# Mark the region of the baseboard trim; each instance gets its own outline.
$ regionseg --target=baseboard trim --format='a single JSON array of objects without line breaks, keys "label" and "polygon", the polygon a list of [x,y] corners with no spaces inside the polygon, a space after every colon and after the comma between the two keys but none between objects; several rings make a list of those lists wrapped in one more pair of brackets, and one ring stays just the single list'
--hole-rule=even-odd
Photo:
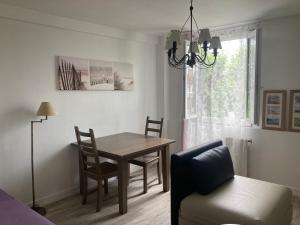
[{"label": "baseboard trim", "polygon": [[[56,192],[40,198],[36,200],[36,203],[42,206],[44,206],[60,200],[68,197],[79,193],[79,187],[78,185],[71,188],[66,189],[62,191]],[[28,205],[32,205],[32,201],[28,203]]]}]

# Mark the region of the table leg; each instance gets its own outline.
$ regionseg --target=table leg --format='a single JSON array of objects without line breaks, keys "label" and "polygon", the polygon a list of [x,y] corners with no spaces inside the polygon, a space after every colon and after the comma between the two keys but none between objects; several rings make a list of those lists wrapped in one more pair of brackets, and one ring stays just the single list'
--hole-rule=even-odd
[{"label": "table leg", "polygon": [[127,213],[127,196],[128,178],[128,161],[126,160],[122,160],[118,161],[118,184],[119,202],[119,212],[120,214],[124,214]]},{"label": "table leg", "polygon": [[169,149],[169,145],[166,145],[162,151],[162,166],[163,184],[163,190],[164,192],[168,192],[170,188],[170,162]]}]

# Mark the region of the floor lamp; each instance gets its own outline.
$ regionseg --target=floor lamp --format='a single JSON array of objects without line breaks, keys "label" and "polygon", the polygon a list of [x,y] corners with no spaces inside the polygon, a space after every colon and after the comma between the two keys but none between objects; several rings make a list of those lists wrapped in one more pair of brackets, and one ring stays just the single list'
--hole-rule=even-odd
[{"label": "floor lamp", "polygon": [[37,115],[40,116],[44,116],[44,118],[35,121],[31,121],[31,165],[32,185],[32,199],[33,197],[32,209],[39,213],[39,214],[44,215],[46,214],[46,209],[43,207],[38,206],[35,201],[35,191],[34,172],[34,163],[33,144],[33,127],[34,123],[42,123],[43,121],[48,119],[48,116],[55,116],[56,114],[56,113],[51,103],[49,102],[42,102],[37,112]]}]

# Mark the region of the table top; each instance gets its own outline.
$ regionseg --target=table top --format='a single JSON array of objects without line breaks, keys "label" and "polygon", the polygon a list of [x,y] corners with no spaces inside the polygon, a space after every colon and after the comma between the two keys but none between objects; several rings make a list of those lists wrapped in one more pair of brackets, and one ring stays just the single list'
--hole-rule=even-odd
[{"label": "table top", "polygon": [[[159,147],[168,145],[175,142],[175,140],[150,136],[146,136],[143,134],[139,134],[126,132],[102,137],[100,137],[95,139],[98,150],[101,156],[107,157],[112,159],[127,158],[135,157],[140,154],[144,154],[153,149]],[[72,143],[73,146],[78,146],[77,143]]]}]

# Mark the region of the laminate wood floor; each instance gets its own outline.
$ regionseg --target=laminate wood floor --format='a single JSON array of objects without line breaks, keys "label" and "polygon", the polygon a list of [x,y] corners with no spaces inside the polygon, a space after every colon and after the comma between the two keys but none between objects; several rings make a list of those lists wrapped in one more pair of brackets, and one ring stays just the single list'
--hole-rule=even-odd
[{"label": "laminate wood floor", "polygon": [[[152,180],[147,194],[142,194],[143,188],[142,176],[141,172],[136,172],[130,180],[129,190],[128,213],[124,215],[120,215],[118,211],[117,184],[115,181],[109,182],[109,194],[104,197],[103,205],[101,211],[97,213],[95,212],[96,202],[96,193],[89,195],[88,200],[86,205],[81,205],[81,196],[79,195],[72,196],[57,202],[51,204],[47,206],[47,218],[57,225],[170,225],[170,193],[162,193],[162,185],[159,186],[153,169],[150,175],[150,180]],[[294,206],[293,220],[292,225],[300,225],[300,199],[295,197],[293,202]]]},{"label": "laminate wood floor", "polygon": [[96,213],[96,193],[89,195],[85,206],[81,204],[81,196],[79,195],[72,196],[51,204],[47,206],[47,218],[57,225],[151,225],[170,225],[170,192],[164,193],[163,190],[163,186],[158,184],[157,176],[154,175],[155,168],[151,168],[149,172],[149,188],[147,194],[143,194],[143,187],[142,172],[135,172],[130,180],[128,192],[128,212],[124,215],[119,215],[117,188],[117,182],[113,180],[109,182],[109,194],[104,197],[102,208],[100,212]]}]

